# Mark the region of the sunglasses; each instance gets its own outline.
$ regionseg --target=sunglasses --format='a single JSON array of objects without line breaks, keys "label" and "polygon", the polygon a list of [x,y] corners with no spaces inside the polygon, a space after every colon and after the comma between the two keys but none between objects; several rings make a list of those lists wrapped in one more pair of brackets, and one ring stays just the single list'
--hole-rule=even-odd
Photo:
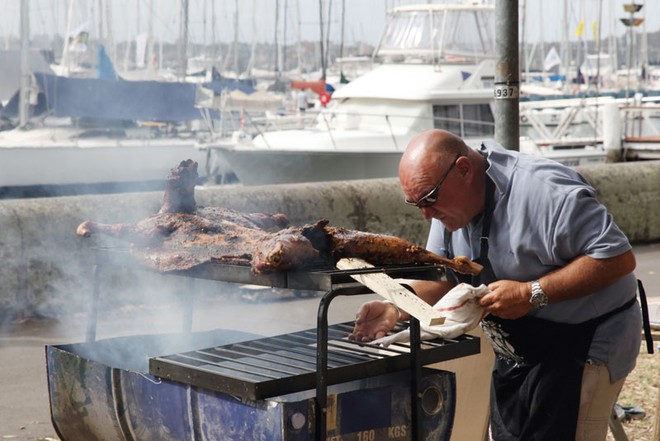
[{"label": "sunglasses", "polygon": [[427,208],[431,206],[436,203],[438,199],[437,195],[441,186],[446,179],[458,160],[462,155],[458,153],[455,159],[447,171],[435,187],[428,193],[417,201],[416,202],[408,199],[404,199],[404,202],[408,205],[414,206],[418,208]]}]

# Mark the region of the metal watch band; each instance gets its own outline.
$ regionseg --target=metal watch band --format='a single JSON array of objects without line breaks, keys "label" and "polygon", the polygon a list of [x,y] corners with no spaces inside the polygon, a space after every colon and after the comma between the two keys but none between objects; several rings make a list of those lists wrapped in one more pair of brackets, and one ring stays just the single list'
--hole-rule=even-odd
[{"label": "metal watch band", "polygon": [[548,305],[548,299],[547,295],[543,290],[538,280],[531,281],[532,289],[532,294],[529,301],[536,309],[541,309]]}]

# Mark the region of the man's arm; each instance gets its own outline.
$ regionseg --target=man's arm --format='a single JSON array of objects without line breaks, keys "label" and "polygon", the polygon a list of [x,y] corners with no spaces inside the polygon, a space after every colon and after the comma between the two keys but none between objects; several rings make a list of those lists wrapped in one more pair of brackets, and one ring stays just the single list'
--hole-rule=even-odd
[{"label": "man's arm", "polygon": [[[550,304],[581,297],[589,295],[614,283],[635,269],[636,263],[634,255],[631,250],[620,255],[604,259],[595,259],[585,255],[579,256],[564,267],[543,276],[538,279],[547,296]],[[491,292],[480,299],[480,305],[484,306],[486,310],[496,316],[508,319],[513,319],[521,317],[531,310],[532,306],[529,302],[531,295],[531,281],[520,282],[508,280],[501,280],[489,284]]]}]

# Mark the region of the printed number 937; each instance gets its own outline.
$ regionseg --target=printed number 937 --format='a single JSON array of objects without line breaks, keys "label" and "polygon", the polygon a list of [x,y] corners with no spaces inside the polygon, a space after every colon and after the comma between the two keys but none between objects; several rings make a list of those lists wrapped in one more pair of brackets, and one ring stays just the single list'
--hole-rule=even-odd
[{"label": "printed number 937", "polygon": [[494,90],[494,99],[514,99],[518,98],[518,87],[512,86],[496,86]]}]

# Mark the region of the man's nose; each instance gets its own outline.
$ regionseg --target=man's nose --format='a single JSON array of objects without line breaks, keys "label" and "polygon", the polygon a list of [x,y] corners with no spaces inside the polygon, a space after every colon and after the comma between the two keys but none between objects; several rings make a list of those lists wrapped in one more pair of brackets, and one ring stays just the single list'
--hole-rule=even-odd
[{"label": "man's nose", "polygon": [[421,207],[421,211],[423,216],[425,220],[428,220],[432,218],[435,213],[435,211],[432,206],[428,207]]}]

